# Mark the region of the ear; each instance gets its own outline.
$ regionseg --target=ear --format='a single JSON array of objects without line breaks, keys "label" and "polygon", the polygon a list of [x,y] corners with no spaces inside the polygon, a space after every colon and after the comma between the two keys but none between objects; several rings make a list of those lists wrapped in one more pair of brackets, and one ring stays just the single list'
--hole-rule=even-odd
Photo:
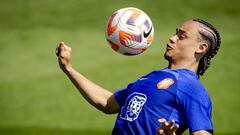
[{"label": "ear", "polygon": [[197,48],[196,51],[196,53],[200,54],[201,53],[206,53],[207,52],[209,47],[207,43],[200,43]]}]

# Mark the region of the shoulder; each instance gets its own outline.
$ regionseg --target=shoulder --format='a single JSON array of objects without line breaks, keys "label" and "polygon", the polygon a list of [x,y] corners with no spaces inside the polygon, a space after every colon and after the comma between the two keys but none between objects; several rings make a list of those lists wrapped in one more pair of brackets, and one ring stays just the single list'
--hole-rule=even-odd
[{"label": "shoulder", "polygon": [[182,100],[196,101],[203,105],[207,107],[207,106],[211,105],[211,100],[207,91],[203,84],[199,81],[200,80],[193,75],[191,75],[184,73],[179,73],[177,80],[177,84],[178,94],[177,94],[179,99]]},{"label": "shoulder", "polygon": [[184,91],[189,92],[193,94],[203,94],[203,93],[207,94],[207,91],[204,86],[199,80],[197,74],[189,70],[180,70],[179,69],[177,78],[178,84],[178,88],[180,91]]}]

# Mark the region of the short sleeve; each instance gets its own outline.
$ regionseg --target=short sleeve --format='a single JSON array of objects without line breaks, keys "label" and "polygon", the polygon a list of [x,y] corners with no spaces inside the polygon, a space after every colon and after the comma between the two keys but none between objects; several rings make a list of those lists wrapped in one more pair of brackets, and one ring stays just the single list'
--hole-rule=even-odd
[{"label": "short sleeve", "polygon": [[128,90],[125,88],[123,89],[121,89],[114,92],[114,96],[120,107],[122,107],[124,105],[126,98],[128,94]]},{"label": "short sleeve", "polygon": [[114,96],[120,107],[122,107],[124,105],[129,94],[129,90],[130,90],[133,84],[134,83],[130,83],[126,88],[121,89],[114,92]]},{"label": "short sleeve", "polygon": [[206,130],[210,132],[213,132],[212,117],[211,119],[212,105],[209,97],[201,97],[197,96],[197,97],[189,99],[185,102],[185,112],[188,124],[189,130],[191,132],[193,132],[199,130]]},{"label": "short sleeve", "polygon": [[[126,88],[121,89],[117,90],[114,92],[114,96],[120,107],[124,106],[127,98],[129,96],[130,90],[133,88],[134,84],[138,81],[134,81],[134,82],[128,84]],[[153,73],[153,72],[150,73],[141,77],[142,78],[143,78],[147,77]]]}]

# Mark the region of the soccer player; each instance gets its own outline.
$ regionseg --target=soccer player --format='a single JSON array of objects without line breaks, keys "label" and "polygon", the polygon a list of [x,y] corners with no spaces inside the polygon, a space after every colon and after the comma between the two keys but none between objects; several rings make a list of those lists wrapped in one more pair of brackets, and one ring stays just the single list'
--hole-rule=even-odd
[{"label": "soccer player", "polygon": [[209,68],[211,59],[217,52],[220,46],[220,36],[217,30],[212,25],[205,21],[198,19],[195,20],[188,20],[176,29],[176,34],[171,37],[170,38],[166,46],[165,59],[169,62],[168,67],[161,70],[157,70],[141,77],[137,80],[131,83],[125,88],[118,90],[113,93],[103,88],[89,80],[73,68],[71,64],[71,48],[66,45],[62,42],[56,47],[56,53],[58,57],[58,61],[61,68],[66,74],[77,88],[84,98],[91,104],[101,111],[107,114],[113,114],[118,113],[115,125],[112,132],[113,135],[153,135],[157,133],[159,135],[169,135],[182,134],[188,127],[191,135],[209,135],[213,134],[213,127],[211,117],[212,106],[210,98],[204,86],[200,83],[199,78]]}]

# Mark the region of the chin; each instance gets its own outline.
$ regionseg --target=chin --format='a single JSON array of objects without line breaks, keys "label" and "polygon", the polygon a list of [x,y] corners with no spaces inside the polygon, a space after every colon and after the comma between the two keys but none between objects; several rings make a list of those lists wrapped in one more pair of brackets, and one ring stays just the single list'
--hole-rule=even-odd
[{"label": "chin", "polygon": [[171,63],[173,61],[173,57],[166,52],[165,51],[164,57],[167,61]]},{"label": "chin", "polygon": [[164,57],[166,60],[170,60],[170,56],[166,53],[168,52],[165,52]]}]

